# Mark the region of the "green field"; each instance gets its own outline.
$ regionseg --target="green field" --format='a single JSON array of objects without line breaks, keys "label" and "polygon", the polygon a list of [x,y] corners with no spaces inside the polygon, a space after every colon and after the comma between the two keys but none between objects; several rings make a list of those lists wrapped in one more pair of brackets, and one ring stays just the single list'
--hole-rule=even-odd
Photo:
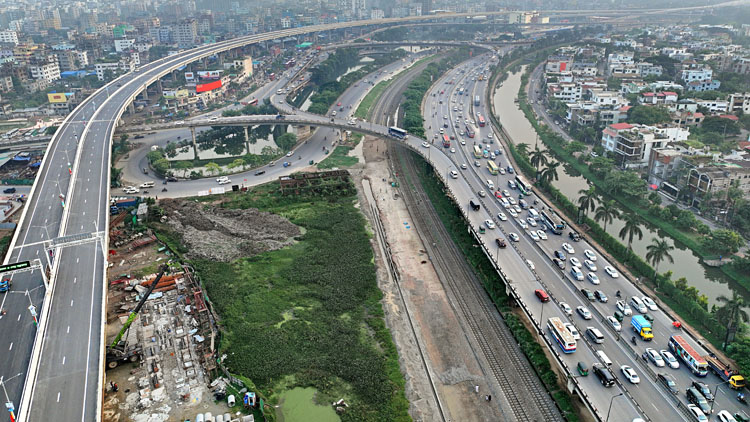
[{"label": "green field", "polygon": [[337,146],[334,150],[331,155],[326,158],[317,165],[318,169],[345,168],[354,165],[358,163],[358,158],[356,157],[348,156],[349,152],[354,148],[347,146]]},{"label": "green field", "polygon": [[355,207],[356,196],[353,185],[337,194],[319,195],[280,196],[278,183],[271,183],[241,194],[228,194],[222,206],[229,208],[254,208],[282,215],[303,228],[303,233],[292,246],[228,263],[200,260],[193,262],[221,321],[222,331],[220,354],[226,354],[225,364],[231,372],[251,380],[270,404],[285,402],[285,392],[297,387],[314,387],[317,391],[315,403],[327,405],[343,397],[350,406],[341,416],[342,421],[409,421],[408,404],[404,394],[404,380],[399,368],[397,352],[384,322],[380,301],[382,296],[376,282],[374,259],[364,218]]}]

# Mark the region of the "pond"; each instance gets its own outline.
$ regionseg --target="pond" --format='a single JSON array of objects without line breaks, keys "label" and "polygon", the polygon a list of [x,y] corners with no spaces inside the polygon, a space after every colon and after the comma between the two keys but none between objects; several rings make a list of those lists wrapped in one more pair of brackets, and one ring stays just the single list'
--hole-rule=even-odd
[{"label": "pond", "polygon": [[279,422],[308,422],[312,421],[319,422],[340,422],[340,419],[331,405],[320,406],[314,403],[313,398],[317,390],[311,387],[305,388],[298,387],[284,392],[280,395],[279,408],[280,412],[277,412]]}]

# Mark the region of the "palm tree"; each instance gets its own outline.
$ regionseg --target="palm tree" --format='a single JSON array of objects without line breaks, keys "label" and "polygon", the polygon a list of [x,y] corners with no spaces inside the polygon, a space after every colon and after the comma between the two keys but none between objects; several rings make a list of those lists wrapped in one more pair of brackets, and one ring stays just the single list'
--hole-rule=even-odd
[{"label": "palm tree", "polygon": [[729,336],[732,328],[739,327],[742,322],[748,323],[749,317],[748,312],[743,309],[746,305],[744,300],[736,291],[732,291],[732,298],[730,299],[723,295],[716,297],[717,301],[724,304],[717,312],[717,315],[724,315],[721,319],[726,321],[726,335],[723,347],[725,351],[729,340]]},{"label": "palm tree", "polygon": [[602,203],[596,210],[594,218],[597,222],[604,221],[604,231],[606,232],[607,225],[612,222],[614,218],[619,217],[620,214],[615,204],[614,200],[610,200]]},{"label": "palm tree", "polygon": [[655,266],[655,277],[658,272],[658,267],[661,262],[666,259],[671,263],[675,262],[669,252],[674,249],[674,246],[668,244],[668,241],[654,238],[651,245],[647,246],[646,260]]},{"label": "palm tree", "polygon": [[628,240],[628,249],[632,250],[631,244],[634,237],[638,236],[639,241],[644,236],[640,227],[641,219],[637,214],[630,213],[626,213],[622,215],[622,219],[625,223],[624,227],[619,231],[619,237],[624,240],[627,236]]},{"label": "palm tree", "polygon": [[516,149],[519,154],[523,156],[527,155],[528,153],[529,144],[523,143],[519,143],[521,144],[516,145]]},{"label": "palm tree", "polygon": [[535,167],[537,175],[536,175],[538,179],[539,175],[539,169],[540,165],[543,166],[547,165],[548,161],[548,157],[547,156],[546,151],[540,150],[537,145],[534,150],[530,155],[530,163]]},{"label": "palm tree", "polygon": [[560,164],[560,162],[549,162],[544,169],[540,172],[539,176],[539,180],[544,183],[550,184],[553,180],[557,180],[559,179],[557,171],[557,168]]},{"label": "palm tree", "polygon": [[582,189],[578,192],[581,196],[578,198],[579,208],[583,210],[586,215],[589,210],[594,210],[596,207],[596,200],[597,196],[595,190],[596,189],[592,186],[588,189]]}]

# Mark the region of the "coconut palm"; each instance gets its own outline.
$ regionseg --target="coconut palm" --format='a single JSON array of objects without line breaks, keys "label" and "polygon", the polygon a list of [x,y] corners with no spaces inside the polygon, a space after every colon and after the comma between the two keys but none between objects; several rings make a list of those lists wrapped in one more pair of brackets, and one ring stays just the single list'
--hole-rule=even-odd
[{"label": "coconut palm", "polygon": [[666,260],[671,263],[675,262],[669,252],[675,248],[665,240],[654,238],[651,245],[647,246],[646,260],[655,266],[655,275],[657,274],[659,265],[662,261]]},{"label": "coconut palm", "polygon": [[606,201],[597,207],[594,217],[595,221],[599,222],[602,221],[604,222],[604,231],[606,232],[607,225],[612,222],[614,218],[619,217],[620,214],[615,204],[614,200],[609,200],[611,201]]},{"label": "coconut palm", "polygon": [[537,178],[539,177],[539,169],[540,165],[543,166],[547,165],[549,160],[547,156],[546,151],[540,150],[537,145],[534,150],[534,151],[530,153],[530,163],[534,166],[536,170]]},{"label": "coconut palm", "polygon": [[643,237],[643,234],[640,225],[641,221],[640,217],[636,214],[628,213],[624,213],[621,217],[625,224],[623,228],[619,231],[619,237],[624,240],[627,236],[628,240],[628,249],[632,250],[631,244],[634,237],[637,236],[640,241]]},{"label": "coconut palm", "polygon": [[590,209],[592,212],[596,207],[596,201],[597,197],[595,189],[592,185],[589,189],[581,189],[578,193],[582,195],[578,198],[579,208],[583,210],[586,215]]},{"label": "coconut palm", "polygon": [[726,349],[731,329],[734,328],[739,327],[742,322],[747,323],[749,319],[748,312],[743,309],[746,305],[744,299],[735,291],[733,291],[731,299],[723,295],[717,297],[716,300],[724,305],[716,312],[721,321],[726,323],[727,331],[723,347],[724,351]]},{"label": "coconut palm", "polygon": [[550,184],[554,180],[558,180],[559,178],[557,171],[557,166],[558,168],[561,162],[554,161],[548,163],[544,169],[539,173],[539,180],[544,183]]},{"label": "coconut palm", "polygon": [[516,146],[517,153],[518,152],[520,155],[524,156],[528,154],[528,152],[529,144],[523,143],[521,143]]}]

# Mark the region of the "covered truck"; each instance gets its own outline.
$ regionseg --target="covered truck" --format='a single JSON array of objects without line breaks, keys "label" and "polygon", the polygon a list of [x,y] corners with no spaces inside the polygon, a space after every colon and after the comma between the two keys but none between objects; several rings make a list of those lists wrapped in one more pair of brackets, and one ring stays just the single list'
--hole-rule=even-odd
[{"label": "covered truck", "polygon": [[640,315],[636,315],[631,318],[631,323],[633,331],[640,336],[643,340],[650,341],[655,337],[653,336],[651,324],[644,316]]}]

